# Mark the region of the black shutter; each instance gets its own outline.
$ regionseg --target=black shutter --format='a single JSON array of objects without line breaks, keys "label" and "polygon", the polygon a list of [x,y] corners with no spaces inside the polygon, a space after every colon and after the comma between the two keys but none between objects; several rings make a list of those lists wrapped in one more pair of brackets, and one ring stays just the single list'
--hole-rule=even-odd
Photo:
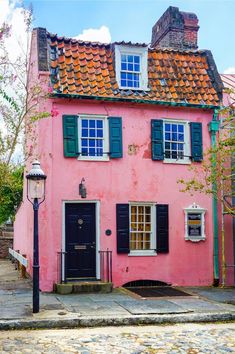
[{"label": "black shutter", "polygon": [[116,215],[117,235],[117,253],[121,254],[122,253],[129,253],[130,249],[129,248],[129,204],[117,204],[116,207]]},{"label": "black shutter", "polygon": [[156,234],[156,238],[157,248],[156,246],[157,253],[168,253],[169,251],[169,230],[168,205],[164,204],[160,204],[156,205],[156,221],[157,227]]}]

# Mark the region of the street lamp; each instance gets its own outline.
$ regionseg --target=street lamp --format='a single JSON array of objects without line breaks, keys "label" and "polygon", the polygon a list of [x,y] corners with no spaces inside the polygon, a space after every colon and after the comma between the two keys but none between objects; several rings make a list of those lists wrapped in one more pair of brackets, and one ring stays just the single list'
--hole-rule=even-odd
[{"label": "street lamp", "polygon": [[34,224],[33,247],[33,313],[39,313],[39,256],[38,233],[38,214],[39,206],[45,199],[45,184],[47,176],[45,175],[40,166],[40,162],[36,160],[32,164],[32,168],[26,176],[27,180],[27,198],[33,206],[34,214]]}]

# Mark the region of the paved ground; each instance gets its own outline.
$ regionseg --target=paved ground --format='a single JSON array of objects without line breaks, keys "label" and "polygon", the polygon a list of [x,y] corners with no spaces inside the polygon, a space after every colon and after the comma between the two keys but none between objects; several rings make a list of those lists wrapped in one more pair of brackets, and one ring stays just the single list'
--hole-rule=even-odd
[{"label": "paved ground", "polygon": [[235,319],[235,288],[231,289],[207,288],[185,288],[183,289],[194,295],[189,297],[175,297],[148,299],[144,299],[138,296],[122,290],[115,290],[109,294],[76,294],[66,295],[50,294],[46,293],[40,294],[40,313],[32,315],[32,290],[30,281],[19,279],[18,274],[10,262],[1,260],[0,263],[0,329],[15,328],[28,328],[32,327],[47,328],[71,326],[69,327],[83,326],[114,325],[145,323],[145,324],[166,322],[207,321]]},{"label": "paved ground", "polygon": [[218,354],[229,353],[235,353],[235,323],[229,324],[188,324],[169,326],[113,327],[80,329],[23,331],[3,332],[0,333],[0,354],[8,353],[19,354],[31,353],[35,354],[44,353],[81,353],[85,354],[98,353],[110,353],[114,354],[119,353],[133,354],[156,353],[160,354],[167,353],[173,354],[180,353],[194,354],[199,353]]}]

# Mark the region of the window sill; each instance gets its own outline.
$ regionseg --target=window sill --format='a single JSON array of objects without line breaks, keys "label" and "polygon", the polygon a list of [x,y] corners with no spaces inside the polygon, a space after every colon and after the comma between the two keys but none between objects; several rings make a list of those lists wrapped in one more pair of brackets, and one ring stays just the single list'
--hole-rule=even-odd
[{"label": "window sill", "polygon": [[178,164],[185,165],[189,165],[191,164],[191,160],[183,160],[165,159],[164,158],[163,163],[170,164]]},{"label": "window sill", "polygon": [[96,157],[78,157],[77,160],[80,161],[97,161],[95,162],[99,161],[102,162],[106,162],[110,160],[109,157],[104,157],[100,158]]},{"label": "window sill", "polygon": [[199,237],[185,237],[186,242],[187,241],[196,242],[204,241],[207,239],[205,237],[201,236]]},{"label": "window sill", "polygon": [[128,92],[128,90],[137,91],[150,91],[150,88],[138,87],[140,88],[129,87],[125,87],[119,86],[119,89],[123,90],[127,90]]},{"label": "window sill", "polygon": [[127,255],[131,257],[135,256],[133,257],[137,256],[141,256],[141,257],[145,256],[149,257],[147,256],[156,256],[157,254],[155,250],[152,250],[148,251],[132,251]]}]

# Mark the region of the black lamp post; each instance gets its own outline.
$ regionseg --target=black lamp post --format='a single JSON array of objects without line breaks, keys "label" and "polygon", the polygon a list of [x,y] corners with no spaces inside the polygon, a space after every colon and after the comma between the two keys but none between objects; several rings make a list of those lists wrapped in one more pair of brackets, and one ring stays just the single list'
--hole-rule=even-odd
[{"label": "black lamp post", "polygon": [[34,224],[33,247],[33,313],[39,313],[39,253],[38,230],[38,214],[39,206],[45,199],[45,184],[47,176],[45,175],[40,166],[40,162],[35,160],[32,164],[32,168],[26,176],[27,180],[27,198],[33,206],[34,214]]}]

